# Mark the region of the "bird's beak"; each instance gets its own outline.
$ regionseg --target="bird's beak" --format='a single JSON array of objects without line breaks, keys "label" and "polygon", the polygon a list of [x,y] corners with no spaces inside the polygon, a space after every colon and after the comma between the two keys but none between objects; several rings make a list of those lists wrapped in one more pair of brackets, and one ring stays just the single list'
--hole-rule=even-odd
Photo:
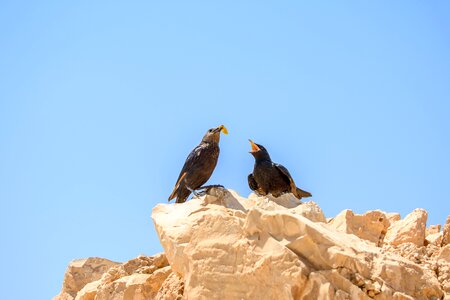
[{"label": "bird's beak", "polygon": [[215,130],[215,132],[223,132],[224,134],[228,134],[228,130],[227,129],[224,125],[222,125],[218,126]]},{"label": "bird's beak", "polygon": [[260,149],[250,138],[249,141],[251,145],[252,149],[251,149],[250,153],[252,153],[260,151]]}]

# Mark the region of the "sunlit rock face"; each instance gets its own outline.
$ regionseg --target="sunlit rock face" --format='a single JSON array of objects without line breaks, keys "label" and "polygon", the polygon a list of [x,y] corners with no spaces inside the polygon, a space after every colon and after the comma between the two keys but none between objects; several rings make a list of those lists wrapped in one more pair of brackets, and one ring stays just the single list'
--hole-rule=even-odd
[{"label": "sunlit rock face", "polygon": [[375,211],[358,214],[345,210],[333,218],[326,219],[322,209],[313,201],[302,203],[290,194],[278,198],[257,196],[252,194],[247,198],[239,196],[235,191],[214,187],[207,195],[179,204],[160,204],[153,208],[152,219],[165,253],[152,256],[141,256],[122,264],[106,261],[98,261],[99,268],[78,263],[75,277],[73,262],[69,265],[61,293],[54,299],[331,299],[450,299],[450,247],[443,238],[450,230],[440,231],[440,226],[426,228],[427,212],[418,208],[402,220],[398,214]]}]

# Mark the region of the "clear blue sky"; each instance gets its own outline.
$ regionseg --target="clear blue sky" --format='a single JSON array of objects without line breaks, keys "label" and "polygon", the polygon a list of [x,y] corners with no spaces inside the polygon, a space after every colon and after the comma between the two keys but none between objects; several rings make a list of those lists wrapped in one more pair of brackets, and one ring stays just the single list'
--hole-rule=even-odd
[{"label": "clear blue sky", "polygon": [[450,212],[450,5],[448,1],[352,1],[327,3],[243,1],[188,1],[151,3],[147,1],[4,1],[0,2],[0,172],[1,290],[3,299],[48,299],[59,292],[66,266],[71,259],[96,255],[123,262],[142,253],[151,255],[162,250],[150,218],[152,206],[166,201],[187,155],[209,127],[225,124],[231,133],[221,139],[221,157],[210,183],[220,183],[246,196],[250,193],[246,178],[253,166],[248,137],[267,147],[274,160],[288,167],[299,186],[311,192],[329,218],[347,207],[359,213],[374,209],[400,212],[403,216],[419,206],[429,210],[429,223],[443,223]]}]

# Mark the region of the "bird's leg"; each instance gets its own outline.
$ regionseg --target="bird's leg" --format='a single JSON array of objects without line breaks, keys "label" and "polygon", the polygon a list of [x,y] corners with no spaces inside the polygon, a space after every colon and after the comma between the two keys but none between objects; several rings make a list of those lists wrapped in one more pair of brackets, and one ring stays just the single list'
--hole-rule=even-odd
[{"label": "bird's leg", "polygon": [[204,190],[208,190],[212,188],[224,188],[224,186],[219,184],[216,184],[212,185],[208,185],[200,187],[199,189]]},{"label": "bird's leg", "polygon": [[224,188],[224,186],[217,184],[213,185],[209,185],[203,186],[197,189],[202,191],[200,193],[202,196],[206,194],[213,188]]},{"label": "bird's leg", "polygon": [[197,195],[198,197],[206,195],[206,190],[202,190],[199,192],[197,192]]},{"label": "bird's leg", "polygon": [[194,196],[199,197],[201,196],[200,193],[199,193],[195,190],[186,185],[186,187],[190,192],[194,194]]}]

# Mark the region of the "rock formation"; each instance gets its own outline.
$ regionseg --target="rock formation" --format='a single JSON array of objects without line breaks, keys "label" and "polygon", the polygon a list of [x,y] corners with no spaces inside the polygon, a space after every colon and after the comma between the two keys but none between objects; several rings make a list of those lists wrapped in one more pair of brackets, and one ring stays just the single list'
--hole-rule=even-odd
[{"label": "rock formation", "polygon": [[308,299],[439,299],[450,300],[450,219],[440,232],[440,225],[426,228],[427,212],[418,208],[402,220],[399,215],[376,210],[360,215],[346,209],[334,218],[327,220],[319,206],[312,201],[300,204],[293,196],[285,195],[276,199],[252,195],[245,199],[229,189],[214,188],[205,196],[193,199],[183,204],[159,204],[153,209],[152,216],[156,230],[164,249],[164,253],[148,257],[142,256],[121,264],[98,258],[77,260],[70,263],[65,275],[62,291],[54,300],[71,299]]}]

